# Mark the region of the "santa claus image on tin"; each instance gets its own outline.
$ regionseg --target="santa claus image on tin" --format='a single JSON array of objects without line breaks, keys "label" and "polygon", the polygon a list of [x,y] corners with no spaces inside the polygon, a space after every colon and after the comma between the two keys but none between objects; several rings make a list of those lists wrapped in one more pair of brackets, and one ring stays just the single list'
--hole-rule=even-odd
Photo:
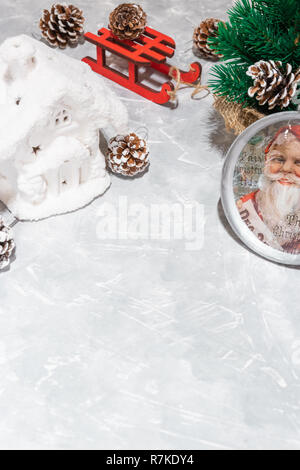
[{"label": "santa claus image on tin", "polygon": [[241,217],[249,228],[262,242],[279,250],[295,254],[300,253],[300,125],[290,125],[279,129],[275,134],[265,149],[265,163],[263,172],[259,179],[258,190],[238,200],[237,205]]}]

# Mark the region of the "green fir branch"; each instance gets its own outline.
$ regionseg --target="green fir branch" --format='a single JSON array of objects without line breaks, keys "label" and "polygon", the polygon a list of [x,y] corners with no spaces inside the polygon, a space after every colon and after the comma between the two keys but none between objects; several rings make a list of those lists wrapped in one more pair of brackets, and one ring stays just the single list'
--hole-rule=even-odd
[{"label": "green fir branch", "polygon": [[[223,56],[225,63],[214,66],[211,71],[211,77],[209,81],[209,85],[214,93],[225,96],[231,101],[253,106],[263,111],[262,107],[258,105],[257,100],[248,96],[248,88],[253,85],[252,79],[246,75],[247,68],[259,60],[281,60],[285,66],[289,62],[296,71],[300,66],[300,0],[238,0],[228,12],[229,21],[224,24],[219,22],[218,37],[208,39],[209,45]],[[295,109],[295,105],[291,104],[286,110]]]},{"label": "green fir branch", "polygon": [[[234,64],[219,64],[214,67],[209,81],[209,85],[213,90],[215,94],[227,97],[228,101],[232,101],[247,105],[251,104],[252,101],[247,92],[252,83],[251,77],[246,76],[246,68],[243,66],[237,66]],[[235,86],[232,86],[233,82]]]}]

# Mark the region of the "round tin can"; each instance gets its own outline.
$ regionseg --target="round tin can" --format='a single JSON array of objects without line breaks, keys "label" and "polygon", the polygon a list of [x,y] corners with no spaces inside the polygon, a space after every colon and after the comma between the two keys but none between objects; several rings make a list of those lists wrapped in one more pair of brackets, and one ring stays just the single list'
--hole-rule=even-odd
[{"label": "round tin can", "polygon": [[300,111],[276,113],[259,120],[247,128],[234,142],[227,154],[223,169],[221,194],[224,211],[231,226],[239,238],[243,241],[246,246],[259,255],[269,260],[287,265],[300,266]]}]

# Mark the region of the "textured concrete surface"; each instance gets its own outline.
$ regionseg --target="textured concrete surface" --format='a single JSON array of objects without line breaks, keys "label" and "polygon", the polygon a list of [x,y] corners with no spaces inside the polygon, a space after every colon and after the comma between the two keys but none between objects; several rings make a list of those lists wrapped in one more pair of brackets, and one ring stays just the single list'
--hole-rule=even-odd
[{"label": "textured concrete surface", "polygon": [[[147,126],[151,148],[151,168],[145,176],[130,181],[113,176],[111,189],[101,198],[79,212],[34,223],[18,223],[14,229],[18,250],[10,270],[0,275],[0,447],[24,449],[154,449],[264,449],[269,448],[300,449],[300,366],[299,271],[274,265],[251,254],[232,237],[219,206],[221,170],[226,149],[232,140],[211,105],[211,99],[190,100],[190,90],[182,90],[178,108],[159,107],[115,85],[114,89],[129,108],[131,129]],[[203,206],[205,219],[203,247],[197,251],[187,250],[184,240],[126,239],[126,231],[116,239],[99,239],[99,213],[107,202],[115,218],[120,208],[120,197],[130,205],[170,204],[196,201]],[[177,51],[174,63],[184,67],[194,60],[190,42],[194,26],[203,18],[213,16],[224,18],[229,0],[151,0],[141,2],[148,14],[150,24],[177,39]],[[37,22],[41,10],[52,2],[33,0],[0,0],[0,39],[20,33],[37,34]],[[81,0],[77,3],[85,10],[88,30],[93,31],[106,24],[108,15],[117,2]],[[79,58],[94,53],[93,46],[87,44],[63,53]],[[204,62],[204,84],[210,64]]]}]

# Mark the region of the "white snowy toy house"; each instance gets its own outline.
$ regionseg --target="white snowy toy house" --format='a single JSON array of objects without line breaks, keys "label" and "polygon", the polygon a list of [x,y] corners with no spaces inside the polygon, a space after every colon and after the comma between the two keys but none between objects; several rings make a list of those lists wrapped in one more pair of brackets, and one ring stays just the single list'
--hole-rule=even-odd
[{"label": "white snowy toy house", "polygon": [[105,159],[99,148],[99,129],[113,126],[116,132],[123,132],[127,124],[127,113],[124,106],[107,86],[102,78],[92,72],[89,66],[54,50],[27,36],[23,35],[6,40],[0,47],[0,198],[18,219],[35,220],[74,210],[85,205],[105,191],[111,182],[105,168]]}]

